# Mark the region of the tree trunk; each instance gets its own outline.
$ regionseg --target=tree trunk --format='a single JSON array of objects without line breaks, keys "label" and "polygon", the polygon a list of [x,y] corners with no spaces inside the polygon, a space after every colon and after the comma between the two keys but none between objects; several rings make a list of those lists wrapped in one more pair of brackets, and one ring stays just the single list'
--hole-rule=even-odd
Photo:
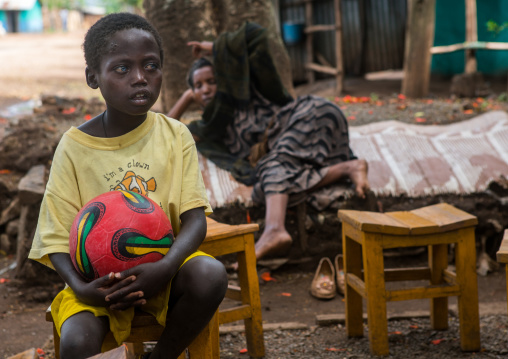
[{"label": "tree trunk", "polygon": [[404,75],[401,92],[405,95],[412,98],[423,97],[427,95],[429,87],[430,75],[431,54],[430,52],[434,38],[435,16],[435,0],[408,0],[408,23],[406,33],[405,53],[404,62]]},{"label": "tree trunk", "polygon": [[161,96],[164,112],[168,112],[183,92],[188,88],[186,79],[189,68],[194,59],[191,54],[191,49],[186,45],[188,41],[194,40],[199,41],[205,40],[212,41],[221,33],[225,31],[235,31],[245,20],[256,22],[269,30],[270,48],[274,57],[275,64],[281,76],[283,83],[290,92],[294,94],[291,75],[290,60],[279,33],[274,9],[270,0],[251,0],[247,1],[223,0],[143,0],[147,19],[157,28],[163,38],[164,59],[163,63],[164,77]]}]

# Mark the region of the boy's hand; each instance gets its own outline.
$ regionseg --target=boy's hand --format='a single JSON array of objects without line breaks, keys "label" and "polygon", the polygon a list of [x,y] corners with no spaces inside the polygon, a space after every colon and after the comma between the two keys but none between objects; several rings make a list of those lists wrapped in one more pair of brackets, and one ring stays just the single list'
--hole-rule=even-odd
[{"label": "boy's hand", "polygon": [[[87,283],[86,282],[74,289],[76,294],[80,300],[89,305],[97,306],[110,307],[116,303],[106,300],[107,296],[119,290],[120,289],[129,285],[136,280],[135,276],[130,276],[122,280],[118,280],[113,273],[107,275]],[[128,297],[125,298],[121,298],[125,309],[132,306],[145,304],[146,300],[142,299],[143,293],[138,292],[136,293],[129,293]]]},{"label": "boy's hand", "polygon": [[[123,310],[129,307],[135,298],[135,305],[142,305],[148,298],[152,297],[165,288],[165,287],[172,277],[161,265],[160,261],[158,262],[141,264],[120,273],[115,273],[115,279],[127,285],[115,287],[115,291],[107,295],[105,299],[107,302],[114,303],[110,305],[110,309]],[[130,277],[134,277],[136,281],[126,282]]]}]

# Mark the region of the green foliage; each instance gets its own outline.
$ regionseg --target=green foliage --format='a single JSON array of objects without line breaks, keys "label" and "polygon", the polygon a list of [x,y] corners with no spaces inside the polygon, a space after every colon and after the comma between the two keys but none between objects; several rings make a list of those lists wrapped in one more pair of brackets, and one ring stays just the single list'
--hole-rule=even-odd
[{"label": "green foliage", "polygon": [[127,11],[130,8],[135,8],[142,9],[143,0],[104,0],[104,3],[106,8],[106,12],[109,13],[114,13],[123,11]]},{"label": "green foliage", "polygon": [[[142,9],[143,0],[102,0],[107,13],[113,13],[123,11],[127,11],[133,8]],[[40,0],[42,5],[46,7],[51,10],[56,9],[79,9],[83,7],[85,0]]]},{"label": "green foliage", "polygon": [[501,24],[499,24],[495,21],[494,20],[490,20],[486,22],[487,31],[492,33],[494,37],[495,36],[498,36],[499,34],[500,33],[507,28],[508,28],[508,22],[505,22]]}]

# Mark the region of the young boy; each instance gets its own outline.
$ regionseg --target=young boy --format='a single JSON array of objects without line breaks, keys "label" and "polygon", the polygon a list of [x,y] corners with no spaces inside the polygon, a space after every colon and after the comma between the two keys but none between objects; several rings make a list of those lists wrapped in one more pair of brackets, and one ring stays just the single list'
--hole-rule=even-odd
[{"label": "young boy", "polygon": [[[195,144],[186,126],[177,121],[149,111],[158,98],[161,86],[163,53],[159,34],[144,18],[132,14],[121,13],[105,16],[88,30],[83,46],[87,65],[85,73],[87,84],[94,89],[99,88],[106,103],[105,112],[76,128],[72,128],[64,134],[55,153],[50,176],[40,212],[38,225],[29,257],[55,269],[67,284],[66,288],[56,296],[52,304],[53,320],[61,336],[61,359],[87,358],[101,352],[106,333],[112,330],[117,346],[128,337],[135,307],[152,314],[165,329],[150,358],[177,358],[207,324],[225,295],[228,281],[224,267],[220,262],[197,250],[206,235],[206,215],[211,212],[198,164]],[[166,256],[158,262],[140,265],[120,273],[113,273],[88,283],[83,280],[74,268],[70,259],[68,240],[70,228],[75,216],[82,206],[97,195],[118,188],[139,192],[153,199],[167,213],[176,236],[175,242]]]}]

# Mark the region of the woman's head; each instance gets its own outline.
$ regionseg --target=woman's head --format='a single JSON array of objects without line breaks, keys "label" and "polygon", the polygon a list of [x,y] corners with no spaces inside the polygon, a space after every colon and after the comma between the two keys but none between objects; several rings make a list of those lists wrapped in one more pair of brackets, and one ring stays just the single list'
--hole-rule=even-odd
[{"label": "woman's head", "polygon": [[204,107],[214,99],[217,90],[217,86],[213,69],[213,66],[211,62],[205,58],[199,58],[192,65],[188,75],[187,81],[194,94],[194,100],[199,104]]},{"label": "woman's head", "polygon": [[104,55],[112,50],[110,40],[113,35],[119,31],[135,28],[146,31],[152,34],[159,47],[161,61],[163,61],[163,55],[162,40],[156,29],[144,18],[138,15],[127,13],[114,13],[106,16],[97,21],[86,33],[83,45],[85,60],[88,68],[98,71],[100,66],[101,59]]}]

